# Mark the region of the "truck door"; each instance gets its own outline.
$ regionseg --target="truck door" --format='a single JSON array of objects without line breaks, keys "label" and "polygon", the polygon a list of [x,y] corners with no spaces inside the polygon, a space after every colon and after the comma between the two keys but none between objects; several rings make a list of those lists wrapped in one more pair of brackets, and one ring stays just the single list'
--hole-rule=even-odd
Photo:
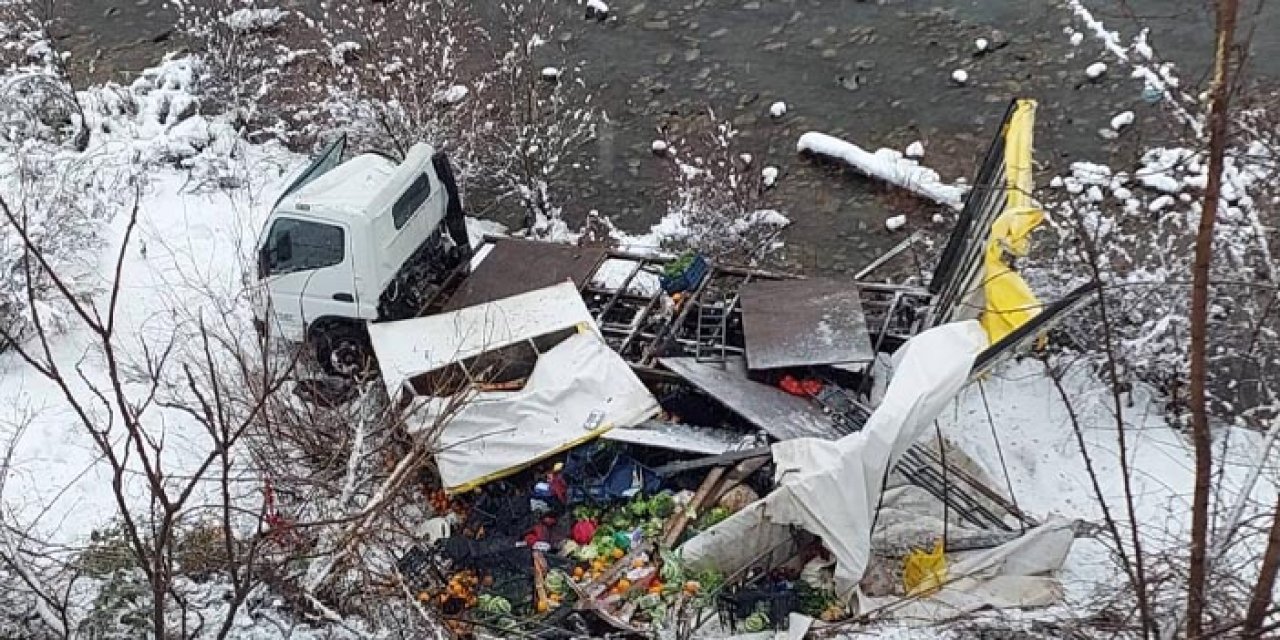
[{"label": "truck door", "polygon": [[260,252],[261,268],[270,297],[272,330],[278,331],[282,337],[299,342],[305,341],[307,327],[318,319],[326,317],[358,319],[358,312],[350,234],[345,225],[279,215],[271,224]]}]

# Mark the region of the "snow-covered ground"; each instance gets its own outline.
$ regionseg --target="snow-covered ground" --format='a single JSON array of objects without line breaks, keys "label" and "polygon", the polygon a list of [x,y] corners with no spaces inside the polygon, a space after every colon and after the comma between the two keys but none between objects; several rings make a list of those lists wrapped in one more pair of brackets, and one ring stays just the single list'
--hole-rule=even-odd
[{"label": "snow-covered ground", "polygon": [[[246,145],[231,128],[198,116],[176,117],[175,106],[196,98],[189,93],[193,73],[188,60],[170,61],[122,99],[137,101],[137,113],[109,113],[121,94],[103,89],[90,90],[81,97],[90,107],[94,135],[83,156],[101,171],[120,171],[137,176],[137,223],[123,256],[115,345],[139,366],[145,349],[154,354],[174,340],[177,356],[187,355],[198,322],[224,323],[232,333],[252,331],[244,298],[243,270],[267,205],[258,195],[279,192],[287,173],[303,159],[272,145]],[[3,503],[17,521],[33,527],[46,539],[64,543],[80,542],[115,514],[109,471],[57,386],[26,365],[15,351],[0,354],[0,442],[13,443],[12,467],[4,487]],[[210,449],[204,430],[179,411],[157,408],[151,436],[163,440],[165,470],[178,476]],[[66,331],[53,337],[53,360],[71,376],[78,366],[96,386],[107,383],[92,333],[63,307],[55,303],[48,308],[60,314]],[[106,311],[113,277],[129,222],[127,203],[102,232],[102,246],[85,257],[93,305]],[[141,399],[145,388],[139,378],[129,389]],[[89,390],[73,379],[73,390],[86,396]],[[142,487],[133,487],[132,494],[141,500]]]}]

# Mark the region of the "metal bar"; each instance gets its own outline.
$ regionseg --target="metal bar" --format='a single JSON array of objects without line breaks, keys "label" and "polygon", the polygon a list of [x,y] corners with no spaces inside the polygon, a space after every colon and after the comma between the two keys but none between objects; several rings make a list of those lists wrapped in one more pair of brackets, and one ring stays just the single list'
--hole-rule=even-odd
[{"label": "metal bar", "polygon": [[[660,289],[638,313],[633,320],[634,330],[626,338],[617,351],[620,354],[624,354],[629,346],[634,342],[636,337],[641,333],[641,328],[645,321],[659,303],[659,300],[662,293]],[[642,357],[641,362],[647,364],[651,365]],[[652,350],[652,344],[649,349]]]},{"label": "metal bar", "polygon": [[711,466],[727,465],[749,459],[770,456],[772,451],[771,447],[765,446],[731,452],[684,461],[673,462],[656,468],[652,470],[659,475],[667,476],[687,471],[705,468]]},{"label": "metal bar", "polygon": [[874,260],[853,276],[854,281],[860,281],[890,260],[896,257],[913,245],[922,237],[923,230],[917,230],[892,248]]},{"label": "metal bar", "polygon": [[[1039,525],[1038,521],[1015,506],[1009,500],[987,485],[971,475],[965,470],[949,466],[949,472],[962,479],[974,489],[1028,526],[1033,527]],[[930,449],[921,449],[916,452],[940,464],[940,457]]]},{"label": "metal bar", "polygon": [[962,519],[980,528],[986,528],[988,523],[980,520],[963,508],[951,501],[949,492],[944,492],[911,470],[899,467],[898,471],[912,484],[924,489],[932,495],[942,501]]},{"label": "metal bar", "polygon": [[[625,279],[620,287],[615,291],[610,299],[606,304],[597,317],[598,322],[603,322],[607,315],[611,311],[628,288],[634,279],[644,268],[646,261],[642,259],[636,262],[635,267]],[[598,274],[599,267],[595,270]]]},{"label": "metal bar", "polygon": [[[672,328],[682,325],[694,303],[700,300],[703,292],[712,280],[716,277],[720,270],[717,266],[711,265],[696,289],[674,318],[665,325],[645,351],[640,360],[641,364],[651,365],[656,353],[657,345],[671,332]],[[662,295],[661,290],[655,297],[655,302],[658,295]]]},{"label": "metal bar", "polygon": [[[978,502],[958,485],[967,483],[951,482],[947,479],[942,477],[941,473],[929,462],[920,458],[920,448],[914,448],[906,453],[912,455],[913,463],[917,465],[916,470],[929,477],[934,482],[945,482],[956,487],[947,492],[957,494],[977,513],[988,519],[990,523],[1004,530],[1013,530],[1004,521]],[[950,466],[946,468],[947,475],[954,475],[958,469]]]}]

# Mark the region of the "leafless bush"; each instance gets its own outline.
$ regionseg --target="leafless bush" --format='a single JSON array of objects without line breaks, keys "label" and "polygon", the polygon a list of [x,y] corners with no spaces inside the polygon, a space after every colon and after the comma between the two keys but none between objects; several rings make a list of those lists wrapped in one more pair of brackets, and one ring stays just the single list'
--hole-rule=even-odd
[{"label": "leafless bush", "polygon": [[483,172],[481,186],[493,193],[497,203],[514,199],[523,211],[526,232],[538,237],[554,237],[566,230],[561,208],[573,187],[569,177],[571,156],[596,136],[596,123],[606,117],[593,103],[593,97],[586,84],[581,65],[558,59],[547,49],[557,26],[550,12],[556,0],[534,0],[520,2],[505,2],[500,6],[506,19],[504,38],[494,44],[494,78],[487,93],[482,96],[486,106],[478,132]]},{"label": "leafless bush", "polygon": [[768,143],[753,144],[743,138],[730,122],[719,120],[712,109],[703,114],[682,122],[670,121],[663,128],[664,140],[658,151],[667,161],[671,173],[673,188],[668,207],[682,226],[671,237],[671,248],[678,250],[694,249],[718,259],[745,264],[756,264],[778,248],[778,237],[790,220],[769,206],[769,189],[778,169],[769,167],[764,152]]}]

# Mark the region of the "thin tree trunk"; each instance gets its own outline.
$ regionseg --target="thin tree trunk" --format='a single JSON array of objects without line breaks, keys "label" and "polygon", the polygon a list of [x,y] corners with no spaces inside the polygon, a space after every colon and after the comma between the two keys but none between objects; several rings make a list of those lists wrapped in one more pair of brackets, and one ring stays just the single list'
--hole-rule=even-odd
[{"label": "thin tree trunk", "polygon": [[1276,512],[1273,517],[1268,543],[1263,559],[1258,580],[1255,586],[1242,630],[1242,637],[1250,639],[1261,637],[1261,628],[1271,607],[1273,591],[1280,563],[1280,498],[1277,499]]},{"label": "thin tree trunk", "polygon": [[1195,482],[1193,502],[1189,577],[1187,587],[1187,638],[1196,640],[1202,637],[1206,578],[1206,562],[1210,488],[1212,469],[1212,447],[1208,421],[1206,394],[1207,370],[1207,314],[1213,233],[1219,206],[1225,150],[1228,133],[1228,116],[1230,96],[1230,57],[1235,34],[1238,0],[1217,0],[1216,44],[1209,116],[1209,173],[1195,245],[1190,320],[1190,377],[1189,394],[1193,446],[1195,455]]}]

